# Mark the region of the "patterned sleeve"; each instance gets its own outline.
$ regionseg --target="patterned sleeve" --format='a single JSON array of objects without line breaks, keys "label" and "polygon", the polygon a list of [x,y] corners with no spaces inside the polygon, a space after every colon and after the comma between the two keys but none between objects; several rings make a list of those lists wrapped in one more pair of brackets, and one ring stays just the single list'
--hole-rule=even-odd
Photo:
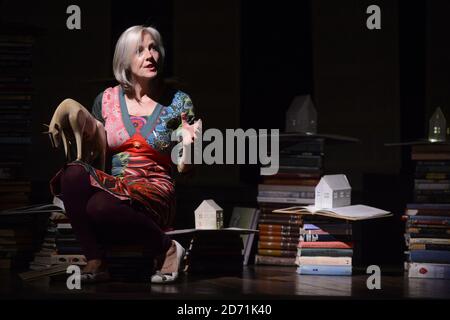
[{"label": "patterned sleeve", "polygon": [[103,92],[101,92],[95,99],[93,105],[91,114],[104,125],[105,125],[105,121],[102,115],[102,104]]},{"label": "patterned sleeve", "polygon": [[180,123],[178,128],[179,130],[182,126],[181,121],[181,116],[182,112],[187,113],[187,119],[188,123],[192,124],[195,120],[195,116],[193,104],[191,99],[187,94],[183,93],[181,97],[180,110],[179,108]]}]

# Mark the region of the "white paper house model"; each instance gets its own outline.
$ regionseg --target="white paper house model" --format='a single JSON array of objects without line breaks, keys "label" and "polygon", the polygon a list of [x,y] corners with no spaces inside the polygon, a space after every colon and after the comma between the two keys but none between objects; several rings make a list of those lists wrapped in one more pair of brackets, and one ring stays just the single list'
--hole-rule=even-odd
[{"label": "white paper house model", "polygon": [[195,229],[219,229],[223,228],[223,209],[214,202],[214,200],[204,200],[200,205],[195,211]]},{"label": "white paper house model", "polygon": [[341,174],[336,175],[326,175],[322,177],[320,181],[317,185],[315,189],[315,208],[333,208],[351,205],[351,187],[345,175]]},{"label": "white paper house model", "polygon": [[296,96],[292,102],[286,114],[286,132],[299,132],[309,134],[317,134],[317,113],[310,95],[303,95],[301,96]]}]

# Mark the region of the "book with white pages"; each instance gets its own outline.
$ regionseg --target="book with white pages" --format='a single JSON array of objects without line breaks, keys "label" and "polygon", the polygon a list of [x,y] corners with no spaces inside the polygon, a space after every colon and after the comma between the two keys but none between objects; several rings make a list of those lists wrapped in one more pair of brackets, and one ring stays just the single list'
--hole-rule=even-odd
[{"label": "book with white pages", "polygon": [[283,209],[279,209],[272,211],[275,213],[296,214],[307,215],[317,215],[330,217],[347,220],[356,221],[378,218],[392,216],[390,212],[378,208],[372,207],[365,205],[357,204],[359,205],[353,205],[334,208],[318,208],[314,206],[301,206],[291,207]]},{"label": "book with white pages", "polygon": [[27,214],[34,213],[32,214],[42,213],[59,212],[64,213],[65,211],[64,205],[61,199],[55,196],[52,203],[37,204],[21,207],[13,208],[4,210],[0,212],[0,214],[6,215],[17,214]]}]

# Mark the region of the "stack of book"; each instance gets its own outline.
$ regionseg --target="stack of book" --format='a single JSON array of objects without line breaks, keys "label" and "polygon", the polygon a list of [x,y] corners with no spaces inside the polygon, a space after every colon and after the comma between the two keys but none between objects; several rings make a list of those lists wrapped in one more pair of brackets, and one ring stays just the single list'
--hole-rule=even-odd
[{"label": "stack of book", "polygon": [[38,214],[20,211],[12,212],[4,211],[0,213],[0,269],[5,269],[18,270],[27,269],[30,262],[33,258],[34,252],[39,249],[40,244],[45,233],[46,223],[48,219],[48,214]]},{"label": "stack of book", "polygon": [[430,144],[412,145],[412,160],[416,161],[414,187],[414,201],[417,203],[450,203],[450,144]]},{"label": "stack of book", "polygon": [[314,203],[315,189],[323,173],[324,143],[324,138],[312,137],[302,137],[299,142],[289,142],[287,147],[280,146],[280,164],[278,174],[262,177],[262,182],[258,187],[257,203],[260,209],[258,253],[255,257],[255,264],[269,264],[295,266],[296,247],[299,239],[299,232],[302,222],[298,215],[280,214],[273,213],[273,210],[289,207],[293,205],[308,205]]},{"label": "stack of book", "polygon": [[280,162],[278,174],[263,177],[262,182],[259,186],[257,200],[261,207],[268,206],[278,205],[278,208],[283,207],[283,204],[292,205],[292,204],[301,205],[314,204],[315,188],[323,173],[323,157],[324,139],[320,138],[304,138],[302,141],[280,150]]},{"label": "stack of book", "polygon": [[295,262],[298,266],[297,273],[303,275],[352,275],[352,265],[354,254],[355,240],[353,235],[351,222],[383,217],[391,215],[390,212],[376,208],[363,205],[352,205],[328,209],[317,208],[313,206],[303,207],[293,207],[284,209],[276,210],[275,213],[293,214],[297,214],[304,220],[304,224],[300,230],[300,239],[298,243]]},{"label": "stack of book", "polygon": [[404,217],[406,221],[405,241],[408,249],[405,267],[410,277],[450,279],[450,150],[450,143],[423,143],[412,146],[411,159],[416,162],[414,186],[414,203],[407,204],[406,213]]},{"label": "stack of book", "polygon": [[66,256],[73,255],[77,256],[82,255],[82,250],[79,242],[75,235],[73,230],[71,224],[67,218],[63,220],[59,220],[56,226],[56,248],[58,255],[64,255]]},{"label": "stack of book", "polygon": [[259,229],[258,250],[257,254],[255,257],[255,264],[279,265],[290,266],[295,266],[295,259],[300,233],[300,228],[302,227],[303,223],[302,217],[298,214],[294,213],[274,213],[272,209],[262,208],[261,211],[258,228]]},{"label": "stack of book", "polygon": [[352,275],[352,269],[353,244],[352,237],[352,225],[345,220],[331,219],[312,219],[305,216],[305,223],[300,233],[300,239],[297,252],[296,263],[298,266],[297,272],[300,274],[312,275],[310,274],[327,275]]},{"label": "stack of book", "polygon": [[20,269],[30,261],[36,246],[36,241],[34,238],[34,231],[31,229],[21,224],[25,221],[14,220],[16,221],[11,220],[7,223],[0,217],[1,224],[0,231],[0,269]]},{"label": "stack of book", "polygon": [[407,254],[408,258],[404,268],[408,271],[408,276],[412,278],[429,278],[450,279],[450,204],[422,204],[416,203],[407,205],[405,218],[406,224],[405,240],[408,249]]},{"label": "stack of book", "polygon": [[10,35],[0,34],[0,134],[0,147],[2,151],[0,159],[0,210],[8,209],[28,205],[31,190],[30,175],[26,170],[30,152],[32,127],[31,103],[32,97],[32,87],[31,78],[33,37],[24,35]]},{"label": "stack of book", "polygon": [[[67,217],[62,213],[57,213],[50,216],[47,232],[39,250],[34,256],[34,260],[30,264],[29,269],[37,271],[51,269],[59,265],[75,265],[82,266],[86,265],[87,260],[81,249],[79,241],[76,238],[71,225]],[[153,269],[153,259],[146,255],[142,246],[130,245],[109,245],[105,247],[106,251],[105,260],[112,278],[119,281],[138,281],[150,279]]]},{"label": "stack of book", "polygon": [[60,215],[56,214],[50,214],[47,230],[45,236],[41,245],[39,251],[35,252],[33,261],[30,263],[29,268],[31,270],[40,270],[48,268],[52,265],[52,258],[50,257],[57,255],[56,246],[56,225],[55,220]]},{"label": "stack of book", "polygon": [[86,258],[82,253],[79,243],[76,239],[71,226],[66,216],[62,213],[57,213],[55,212],[50,215],[47,231],[43,242],[39,251],[35,253],[34,258],[30,265],[30,270],[42,270],[57,265],[63,264],[74,265],[78,265],[82,266],[86,264]]}]

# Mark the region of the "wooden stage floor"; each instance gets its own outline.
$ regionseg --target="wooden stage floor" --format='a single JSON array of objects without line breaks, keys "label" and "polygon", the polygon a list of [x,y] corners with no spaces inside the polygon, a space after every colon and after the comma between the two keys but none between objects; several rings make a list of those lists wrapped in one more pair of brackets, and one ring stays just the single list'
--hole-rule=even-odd
[{"label": "wooden stage floor", "polygon": [[243,276],[202,276],[184,275],[177,283],[168,285],[159,285],[142,282],[111,282],[87,285],[83,285],[80,290],[68,290],[64,281],[51,281],[47,278],[24,283],[16,275],[6,271],[0,272],[0,299],[38,299],[109,299],[132,300],[162,299],[191,300],[226,299],[254,299],[273,300],[284,299],[288,300],[297,299],[382,299],[450,299],[450,280],[420,279],[410,279],[399,271],[381,274],[381,290],[368,290],[366,283],[369,275],[361,273],[350,277],[346,276],[308,276],[295,274],[295,267],[257,266],[244,267]]}]

